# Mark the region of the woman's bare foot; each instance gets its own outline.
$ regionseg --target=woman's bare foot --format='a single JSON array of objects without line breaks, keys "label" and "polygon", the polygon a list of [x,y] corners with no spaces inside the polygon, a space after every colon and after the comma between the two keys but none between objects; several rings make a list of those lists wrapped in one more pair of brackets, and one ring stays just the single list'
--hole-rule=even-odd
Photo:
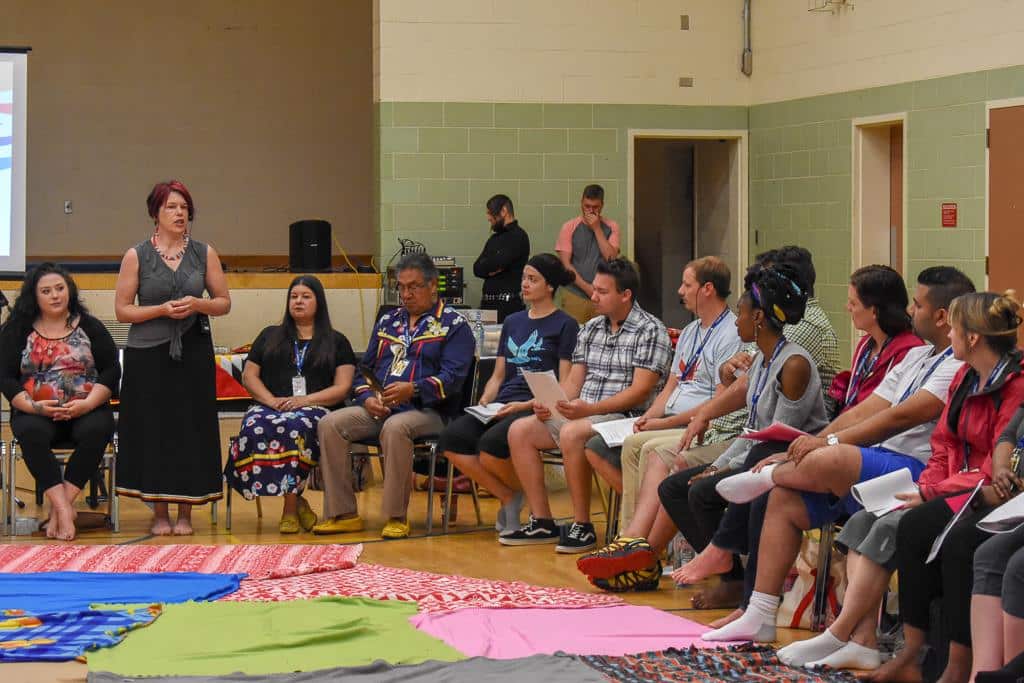
[{"label": "woman's bare foot", "polygon": [[744,614],[744,610],[737,608],[728,615],[709,623],[708,626],[714,629],[718,629],[736,620]]},{"label": "woman's bare foot", "polygon": [[710,589],[699,591],[691,598],[692,605],[697,609],[719,609],[735,607],[739,605],[742,599],[743,581],[727,581],[723,580]]},{"label": "woman's bare foot", "polygon": [[154,517],[150,530],[150,533],[156,536],[167,536],[172,534],[172,529],[169,518],[163,517]]},{"label": "woman's bare foot", "polygon": [[733,553],[710,544],[693,559],[672,573],[672,578],[679,584],[694,584],[712,575],[721,574],[730,570],[733,565]]},{"label": "woman's bare foot", "polygon": [[185,517],[179,516],[173,528],[173,534],[177,536],[187,536],[192,535],[194,531],[189,518]]},{"label": "woman's bare foot", "polygon": [[52,528],[55,533],[54,538],[61,540],[69,541],[74,539],[76,534],[75,521],[76,514],[73,508],[69,506],[63,509],[51,510],[51,519],[47,529],[48,536]]},{"label": "woman's bare foot", "polygon": [[899,652],[896,657],[890,660],[874,671],[866,675],[861,679],[880,683],[884,682],[891,683],[922,683],[923,675],[918,662],[917,653],[910,654],[904,649]]}]

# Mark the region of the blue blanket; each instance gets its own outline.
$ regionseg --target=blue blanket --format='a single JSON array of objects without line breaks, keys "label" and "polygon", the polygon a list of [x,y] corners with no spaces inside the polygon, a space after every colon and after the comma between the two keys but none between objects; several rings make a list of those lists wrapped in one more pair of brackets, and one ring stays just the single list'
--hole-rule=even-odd
[{"label": "blue blanket", "polygon": [[0,662],[65,661],[81,658],[88,651],[115,645],[121,641],[129,631],[149,624],[161,614],[160,604],[121,609],[107,609],[33,615],[19,610],[8,610],[0,613]]},{"label": "blue blanket", "polygon": [[238,590],[240,582],[246,574],[163,573],[147,574],[68,572],[48,573],[16,574],[0,573],[0,610],[20,609],[33,614],[86,611],[94,604],[144,604],[215,600]]}]

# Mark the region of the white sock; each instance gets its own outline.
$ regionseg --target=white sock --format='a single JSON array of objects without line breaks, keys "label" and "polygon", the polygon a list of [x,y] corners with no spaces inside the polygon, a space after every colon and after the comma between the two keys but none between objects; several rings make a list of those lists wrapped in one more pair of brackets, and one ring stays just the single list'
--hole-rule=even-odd
[{"label": "white sock", "polygon": [[753,591],[749,604],[743,615],[734,621],[718,629],[702,634],[702,639],[706,641],[744,641],[773,642],[776,637],[776,617],[780,599],[776,596]]},{"label": "white sock", "polygon": [[747,503],[770,491],[775,485],[772,479],[772,472],[775,467],[774,463],[765,467],[757,472],[746,471],[720,480],[716,485],[716,491],[726,500],[733,503]]},{"label": "white sock", "polygon": [[815,661],[808,662],[806,666],[810,667],[827,666],[838,669],[875,670],[881,665],[881,656],[879,651],[859,644],[851,640],[833,654]]},{"label": "white sock", "polygon": [[830,630],[826,630],[822,633],[809,639],[795,642],[778,650],[779,659],[785,664],[791,666],[804,666],[810,662],[822,659],[840,650],[846,643],[835,637]]}]

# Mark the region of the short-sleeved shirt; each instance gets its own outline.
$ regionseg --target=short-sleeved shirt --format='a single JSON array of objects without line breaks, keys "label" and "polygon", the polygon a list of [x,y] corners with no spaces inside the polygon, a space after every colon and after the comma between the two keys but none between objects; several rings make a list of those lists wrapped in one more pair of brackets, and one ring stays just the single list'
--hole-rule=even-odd
[{"label": "short-sleeved shirt", "polygon": [[706,328],[702,326],[700,319],[696,319],[685,327],[679,337],[670,370],[679,381],[666,406],[666,414],[675,415],[688,411],[713,398],[715,389],[720,382],[719,367],[741,349],[742,343],[736,330],[734,313],[726,309],[723,316]]},{"label": "short-sleeved shirt", "polygon": [[[903,359],[889,371],[873,393],[894,406],[909,398],[920,390],[925,390],[946,404],[951,382],[963,363],[952,356],[950,347],[936,355],[932,345],[926,344],[909,350]],[[910,456],[925,463],[931,456],[930,437],[937,425],[937,419],[912,428],[891,437],[879,445],[887,449]]]},{"label": "short-sleeved shirt", "polygon": [[[584,382],[579,397],[588,403],[594,403],[619,393],[632,385],[634,369],[644,369],[657,373],[661,378],[654,393],[663,385],[672,353],[667,330],[662,322],[634,303],[629,313],[617,332],[612,332],[610,322],[606,316],[599,316],[588,321],[580,331],[572,359],[573,364],[583,364],[587,368]],[[641,412],[649,406],[653,398],[653,393],[631,412]]]},{"label": "short-sleeved shirt", "polygon": [[[573,268],[585,282],[593,282],[598,264],[605,260],[600,251],[597,240],[590,227],[585,224],[581,215],[564,223],[560,230],[555,247],[556,251],[567,254]],[[617,249],[620,245],[620,228],[614,220],[601,216],[602,231],[610,244]],[[569,284],[567,288],[584,297],[588,296],[574,284]]]},{"label": "short-sleeved shirt", "polygon": [[523,376],[524,371],[536,372],[553,371],[557,374],[560,360],[571,360],[576,343],[579,327],[577,322],[562,310],[556,309],[553,313],[538,319],[530,318],[528,311],[521,311],[508,316],[503,324],[499,341],[499,348],[505,360],[505,376],[496,398],[498,402],[526,401],[532,399],[532,394]]},{"label": "short-sleeved shirt", "polygon": [[[260,365],[259,377],[270,393],[278,397],[292,396],[292,379],[298,374],[294,341],[287,342],[288,348],[286,354],[272,353],[268,346],[273,332],[279,326],[270,326],[263,329],[254,342],[246,360]],[[355,365],[356,360],[351,345],[345,336],[339,332],[332,330],[333,363],[329,366],[315,365],[307,354],[304,360],[301,374],[306,380],[306,394],[312,394],[327,388],[333,384],[336,368],[343,365]],[[299,341],[298,347],[301,354],[305,342]]]}]

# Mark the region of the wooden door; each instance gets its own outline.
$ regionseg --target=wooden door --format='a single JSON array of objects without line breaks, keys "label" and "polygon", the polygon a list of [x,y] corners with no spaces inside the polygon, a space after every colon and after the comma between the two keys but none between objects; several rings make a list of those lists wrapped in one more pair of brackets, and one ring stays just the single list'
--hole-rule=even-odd
[{"label": "wooden door", "polygon": [[903,129],[902,124],[894,124],[890,130],[890,200],[889,204],[890,214],[890,265],[903,275]]},{"label": "wooden door", "polygon": [[1000,292],[1010,289],[1016,290],[1018,298],[1024,296],[1024,106],[990,109],[989,150],[989,221],[987,269],[990,290]]}]

